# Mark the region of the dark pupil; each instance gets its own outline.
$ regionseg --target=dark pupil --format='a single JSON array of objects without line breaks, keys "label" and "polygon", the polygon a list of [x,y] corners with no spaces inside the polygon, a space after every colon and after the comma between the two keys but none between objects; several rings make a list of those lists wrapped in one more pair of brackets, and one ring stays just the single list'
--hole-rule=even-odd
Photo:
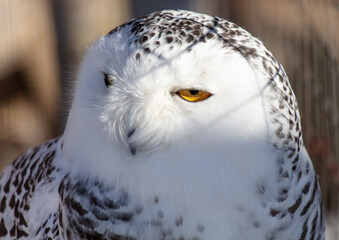
[{"label": "dark pupil", "polygon": [[189,90],[190,94],[193,95],[197,95],[199,92],[199,90]]}]

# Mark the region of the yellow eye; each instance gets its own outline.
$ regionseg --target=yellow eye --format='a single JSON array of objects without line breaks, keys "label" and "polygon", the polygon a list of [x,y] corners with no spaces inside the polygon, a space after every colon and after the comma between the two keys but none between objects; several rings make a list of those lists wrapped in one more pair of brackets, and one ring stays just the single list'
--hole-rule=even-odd
[{"label": "yellow eye", "polygon": [[202,101],[208,98],[211,94],[209,92],[201,91],[203,90],[187,89],[182,89],[184,90],[180,90],[176,93],[182,98],[190,102],[195,102]]}]

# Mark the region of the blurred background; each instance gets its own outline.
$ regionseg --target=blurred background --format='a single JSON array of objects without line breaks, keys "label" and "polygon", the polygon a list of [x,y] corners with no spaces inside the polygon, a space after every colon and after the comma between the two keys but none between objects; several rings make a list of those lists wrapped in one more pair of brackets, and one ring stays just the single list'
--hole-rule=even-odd
[{"label": "blurred background", "polygon": [[0,170],[26,150],[50,138],[62,134],[72,98],[71,91],[79,62],[87,47],[100,36],[104,35],[112,29],[133,17],[144,15],[156,10],[167,9],[187,9],[221,17],[234,22],[244,28],[263,41],[268,48],[284,66],[297,97],[302,118],[304,141],[320,178],[324,203],[328,217],[327,239],[339,239],[339,90],[339,0],[173,0],[169,1],[149,0],[29,0],[0,0]]}]

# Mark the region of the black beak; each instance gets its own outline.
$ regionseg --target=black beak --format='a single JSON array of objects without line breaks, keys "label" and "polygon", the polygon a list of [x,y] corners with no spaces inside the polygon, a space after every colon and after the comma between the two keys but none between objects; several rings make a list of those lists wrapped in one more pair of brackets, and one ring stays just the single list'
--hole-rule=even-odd
[{"label": "black beak", "polygon": [[[134,156],[136,153],[136,146],[134,146],[131,144],[129,144],[129,148],[132,155]],[[133,135],[136,129],[131,129],[133,130],[129,131],[127,135],[128,139]]]},{"label": "black beak", "polygon": [[132,129],[132,130],[128,132],[127,137],[130,138],[134,133],[136,129]]}]

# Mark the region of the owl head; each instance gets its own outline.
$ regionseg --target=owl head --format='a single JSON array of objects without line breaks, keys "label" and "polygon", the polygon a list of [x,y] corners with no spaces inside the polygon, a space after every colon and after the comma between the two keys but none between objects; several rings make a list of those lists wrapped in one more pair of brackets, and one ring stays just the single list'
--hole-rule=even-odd
[{"label": "owl head", "polygon": [[116,163],[123,164],[134,162],[156,161],[160,162],[183,161],[196,158],[209,159],[214,157],[243,165],[246,161],[265,166],[266,160],[252,161],[262,157],[263,148],[267,152],[297,141],[293,138],[299,134],[294,127],[300,123],[294,96],[282,67],[260,41],[243,29],[232,23],[220,18],[181,10],[175,11],[170,10],[153,13],[147,16],[132,20],[116,28],[93,44],[85,56],[78,74],[73,104],[70,112],[64,137],[65,151],[73,159],[79,158],[102,164],[104,171]]}]

